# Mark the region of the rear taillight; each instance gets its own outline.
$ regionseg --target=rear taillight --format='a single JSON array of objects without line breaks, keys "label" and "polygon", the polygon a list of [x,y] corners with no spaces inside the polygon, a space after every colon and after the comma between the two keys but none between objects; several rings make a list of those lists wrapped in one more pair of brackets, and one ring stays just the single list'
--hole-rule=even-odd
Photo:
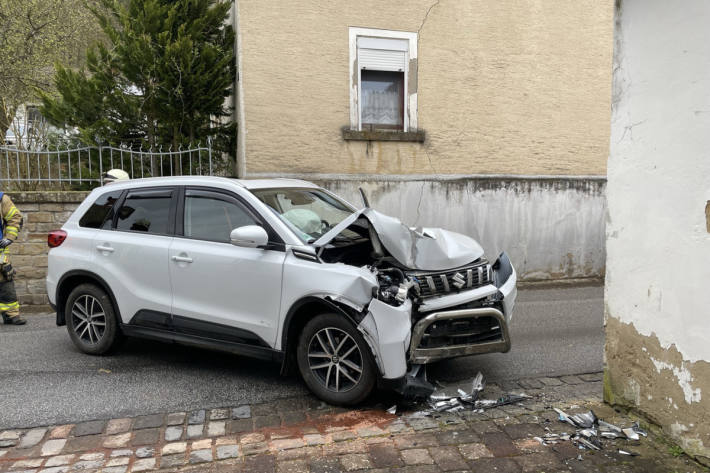
[{"label": "rear taillight", "polygon": [[62,230],[55,230],[50,232],[49,232],[47,240],[48,245],[50,248],[54,248],[60,246],[65,240],[67,236],[67,232]]}]

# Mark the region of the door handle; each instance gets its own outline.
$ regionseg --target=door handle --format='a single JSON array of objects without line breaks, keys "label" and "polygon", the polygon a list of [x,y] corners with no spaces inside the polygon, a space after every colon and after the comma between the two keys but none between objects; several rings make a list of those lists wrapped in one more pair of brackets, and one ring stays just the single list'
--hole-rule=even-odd
[{"label": "door handle", "polygon": [[111,253],[115,251],[115,249],[109,246],[99,245],[97,245],[96,248],[97,250]]},{"label": "door handle", "polygon": [[175,255],[177,256],[172,256],[171,260],[178,262],[192,263],[193,261],[193,259],[189,257],[183,256],[179,256]]}]

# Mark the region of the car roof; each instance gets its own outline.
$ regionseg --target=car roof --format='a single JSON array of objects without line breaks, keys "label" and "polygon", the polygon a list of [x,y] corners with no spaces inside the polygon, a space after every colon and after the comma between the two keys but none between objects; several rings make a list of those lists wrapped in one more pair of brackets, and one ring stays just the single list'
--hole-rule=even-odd
[{"label": "car roof", "polygon": [[234,179],[239,183],[248,189],[285,188],[285,187],[298,188],[318,188],[319,186],[309,181],[287,178],[273,178],[271,179]]},{"label": "car roof", "polygon": [[273,188],[319,188],[316,184],[303,180],[283,178],[261,179],[240,179],[210,176],[175,176],[171,177],[163,177],[135,179],[116,181],[112,183],[105,185],[104,188],[119,189],[154,186],[161,185],[198,185],[231,184],[251,190]]}]

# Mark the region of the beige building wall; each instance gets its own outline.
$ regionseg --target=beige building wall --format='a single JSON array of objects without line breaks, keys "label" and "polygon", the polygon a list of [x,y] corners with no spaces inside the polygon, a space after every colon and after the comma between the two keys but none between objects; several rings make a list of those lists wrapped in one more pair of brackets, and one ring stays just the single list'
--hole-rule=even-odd
[{"label": "beige building wall", "polygon": [[[612,1],[491,1],[414,0],[385,2],[377,0],[285,1],[237,0],[241,70],[242,144],[247,174],[262,173],[474,174],[559,175],[605,175],[608,150],[613,16]],[[425,143],[343,141],[341,128],[349,126],[349,26],[418,32],[418,127],[426,132]]]}]

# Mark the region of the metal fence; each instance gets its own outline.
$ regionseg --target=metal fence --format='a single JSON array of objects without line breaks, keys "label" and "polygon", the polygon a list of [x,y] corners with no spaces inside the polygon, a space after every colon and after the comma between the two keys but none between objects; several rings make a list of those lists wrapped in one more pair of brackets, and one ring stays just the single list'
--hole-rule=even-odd
[{"label": "metal fence", "polygon": [[66,148],[27,150],[9,146],[0,146],[0,182],[4,188],[14,188],[18,190],[30,190],[66,188],[90,188],[102,185],[102,175],[112,169],[122,169],[132,178],[186,175],[215,175],[215,166],[211,143],[205,145],[199,144],[193,147],[164,150],[162,146],[157,149],[130,148],[126,146],[85,146]]}]

